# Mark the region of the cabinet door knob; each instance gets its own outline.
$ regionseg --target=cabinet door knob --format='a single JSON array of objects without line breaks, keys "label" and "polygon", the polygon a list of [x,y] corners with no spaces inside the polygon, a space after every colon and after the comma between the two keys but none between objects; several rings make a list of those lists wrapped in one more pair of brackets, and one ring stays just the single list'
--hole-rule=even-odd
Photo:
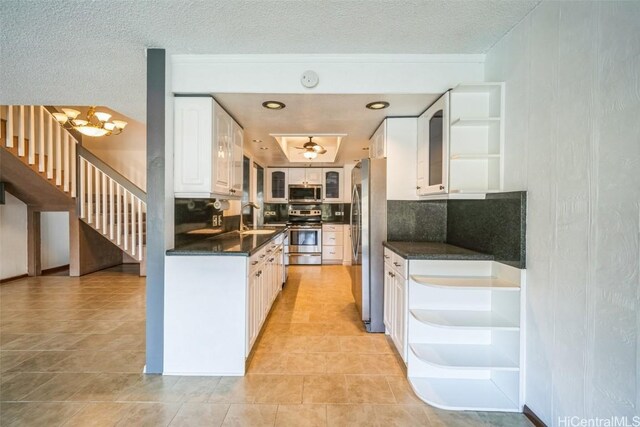
[{"label": "cabinet door knob", "polygon": [[417,191],[418,190],[422,188],[419,186],[416,187]]},{"label": "cabinet door knob", "polygon": [[386,259],[389,259],[391,257],[388,255],[384,255],[385,260]]},{"label": "cabinet door knob", "polygon": [[255,265],[258,264],[258,261],[253,261],[251,265]]},{"label": "cabinet door knob", "polygon": [[392,263],[395,264],[393,265],[397,267],[401,266],[401,264],[396,262]]},{"label": "cabinet door knob", "polygon": [[442,185],[440,185],[439,188],[440,190],[444,190],[446,188]]}]

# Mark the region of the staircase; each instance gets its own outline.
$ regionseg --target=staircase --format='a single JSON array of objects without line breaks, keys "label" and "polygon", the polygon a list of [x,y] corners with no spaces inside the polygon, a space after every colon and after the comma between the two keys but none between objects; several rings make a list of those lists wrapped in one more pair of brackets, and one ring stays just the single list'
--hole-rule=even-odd
[{"label": "staircase", "polygon": [[[132,183],[83,147],[80,142],[82,137],[63,128],[51,114],[57,111],[51,107],[39,106],[0,106],[0,144],[3,156],[3,167],[18,169],[17,162],[6,161],[16,159],[40,177],[34,177],[25,170],[23,179],[41,179],[36,185],[49,185],[56,189],[49,197],[63,206],[65,202],[72,206],[80,219],[136,261],[144,264],[146,249],[146,194]],[[15,196],[30,204],[37,204],[32,200],[34,191],[23,191],[23,197]]]}]

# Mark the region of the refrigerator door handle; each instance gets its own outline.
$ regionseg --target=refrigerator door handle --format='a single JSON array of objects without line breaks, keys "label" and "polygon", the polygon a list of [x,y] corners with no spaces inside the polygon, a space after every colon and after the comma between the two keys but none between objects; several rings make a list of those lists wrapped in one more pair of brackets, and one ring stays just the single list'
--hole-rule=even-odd
[{"label": "refrigerator door handle", "polygon": [[[358,248],[359,242],[359,235],[360,217],[359,213],[360,203],[360,196],[357,190],[357,186],[354,185],[352,193],[352,206],[350,219],[351,231],[351,237],[353,258],[354,262],[357,261]],[[357,212],[358,216],[357,220],[354,225],[354,216]]]}]

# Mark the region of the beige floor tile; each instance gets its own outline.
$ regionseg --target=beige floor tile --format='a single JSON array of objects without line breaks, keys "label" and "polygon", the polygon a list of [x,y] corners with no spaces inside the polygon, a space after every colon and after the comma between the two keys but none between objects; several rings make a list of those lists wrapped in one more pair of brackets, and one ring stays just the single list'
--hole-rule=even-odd
[{"label": "beige floor tile", "polygon": [[245,404],[231,404],[226,416],[222,425],[225,426],[244,427],[249,426],[255,427],[270,426],[274,426],[277,412],[277,405]]},{"label": "beige floor tile", "polygon": [[216,427],[221,426],[227,414],[230,404],[195,403],[191,403],[184,403],[180,408],[175,416],[169,425],[172,427],[188,427],[204,425],[212,427]]},{"label": "beige floor tile", "polygon": [[84,406],[63,425],[66,427],[106,427],[115,425],[132,409],[132,404],[128,403],[112,402],[89,402]]},{"label": "beige floor tile", "polygon": [[490,427],[533,427],[533,425],[522,413],[508,413],[486,412],[478,412],[476,413],[483,426]]},{"label": "beige floor tile", "polygon": [[222,377],[211,395],[209,399],[209,403],[253,403],[257,396],[261,385],[263,384],[262,375],[250,374],[243,377]]},{"label": "beige floor tile", "polygon": [[394,396],[385,377],[381,376],[355,375],[345,375],[349,399],[350,403],[384,403],[391,404],[396,403]]},{"label": "beige floor tile", "polygon": [[128,407],[123,416],[116,424],[116,426],[128,427],[132,426],[141,427],[151,427],[164,426],[168,425],[177,413],[181,405],[176,403],[131,403]]},{"label": "beige floor tile", "polygon": [[303,387],[303,383],[304,377],[296,375],[262,375],[261,379],[254,403],[271,404],[298,404],[302,403]]},{"label": "beige floor tile", "polygon": [[86,385],[98,375],[96,374],[68,373],[57,373],[53,378],[35,389],[22,399],[26,401],[64,401],[68,400],[76,393],[78,389]]},{"label": "beige floor tile", "polygon": [[[13,367],[7,370],[10,372],[57,372],[56,365],[68,358],[71,353],[63,351],[43,351],[41,352],[23,352],[26,359],[23,362],[13,366]],[[30,353],[33,357],[27,357]]]},{"label": "beige floor tile", "polygon": [[304,403],[348,403],[349,401],[345,376],[337,373],[332,375],[310,375],[304,377],[303,400]]},{"label": "beige floor tile", "polygon": [[370,353],[374,354],[379,353],[380,345],[378,341],[375,337],[369,336],[339,336],[340,343],[340,347],[342,352],[356,353]]},{"label": "beige floor tile", "polygon": [[327,404],[327,425],[331,427],[334,426],[346,427],[344,426],[355,427],[361,426],[364,427],[369,427],[378,425],[376,420],[376,416],[373,407],[369,405],[335,404]]},{"label": "beige floor tile", "polygon": [[278,427],[323,427],[327,425],[326,406],[324,405],[279,405],[277,411],[275,426]]},{"label": "beige floor tile", "polygon": [[70,397],[70,400],[79,401],[114,401],[127,389],[140,381],[140,374],[118,373],[100,373],[94,375],[91,380],[83,386],[78,388],[76,392]]},{"label": "beige floor tile", "polygon": [[184,392],[178,389],[173,388],[179,378],[173,376],[151,375],[141,375],[137,376],[137,380],[119,394],[116,399],[120,401],[151,402],[182,402],[184,398]]},{"label": "beige floor tile", "polygon": [[477,427],[482,425],[482,422],[476,413],[463,411],[448,411],[439,409],[426,405],[423,408],[429,420],[431,426],[436,427],[447,427],[451,426],[468,427]]},{"label": "beige floor tile", "polygon": [[429,426],[430,424],[429,420],[422,406],[423,405],[374,405],[374,411],[378,425],[388,427],[408,427]]},{"label": "beige floor tile", "polygon": [[53,373],[9,373],[0,375],[0,401],[16,401],[23,400],[24,397],[53,378],[57,374]]},{"label": "beige floor tile", "polygon": [[186,376],[182,377],[179,377],[172,389],[175,392],[182,395],[182,401],[187,402],[208,402],[213,394],[221,379],[221,377],[208,376],[197,377],[199,376]]},{"label": "beige floor tile", "polygon": [[285,363],[283,372],[290,374],[321,374],[326,373],[327,368],[326,365],[326,357],[324,353],[290,353],[285,355]]},{"label": "beige floor tile", "polygon": [[423,402],[416,396],[411,387],[406,377],[402,376],[386,376],[387,382],[388,382],[395,399],[398,404],[422,404]]},{"label": "beige floor tile", "polygon": [[68,420],[81,409],[85,405],[83,403],[61,402],[14,402],[8,403],[4,402],[0,404],[0,412],[2,415],[2,427],[17,426],[52,426],[61,425]]}]

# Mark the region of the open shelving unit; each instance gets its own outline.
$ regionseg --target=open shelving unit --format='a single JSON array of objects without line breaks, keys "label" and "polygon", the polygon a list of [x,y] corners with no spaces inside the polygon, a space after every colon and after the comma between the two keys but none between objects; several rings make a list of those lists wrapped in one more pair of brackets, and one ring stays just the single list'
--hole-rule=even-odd
[{"label": "open shelving unit", "polygon": [[450,110],[450,133],[449,137],[450,171],[449,193],[458,194],[482,194],[501,191],[503,187],[504,143],[504,83],[477,83],[460,85],[451,91]]},{"label": "open shelving unit", "polygon": [[440,408],[452,410],[473,410],[521,412],[523,403],[524,322],[524,303],[525,271],[492,261],[422,261],[412,265],[409,283],[408,368],[408,379],[416,394],[427,403]]}]

